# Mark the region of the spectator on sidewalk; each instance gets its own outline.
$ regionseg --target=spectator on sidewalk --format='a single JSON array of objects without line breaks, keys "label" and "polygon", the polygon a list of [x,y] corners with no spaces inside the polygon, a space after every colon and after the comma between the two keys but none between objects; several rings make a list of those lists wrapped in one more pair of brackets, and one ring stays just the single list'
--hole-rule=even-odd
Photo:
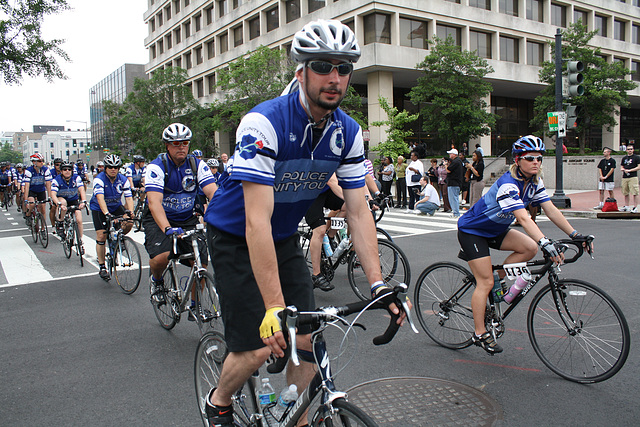
[{"label": "spectator on sidewalk", "polygon": [[406,172],[407,164],[403,161],[405,160],[403,156],[398,156],[397,163],[395,167],[396,173],[396,203],[395,208],[407,208],[406,179]]},{"label": "spectator on sidewalk", "polygon": [[604,158],[599,163],[597,167],[599,177],[598,178],[599,204],[593,208],[596,209],[601,209],[604,205],[604,199],[605,191],[608,191],[610,198],[614,198],[614,171],[616,167],[616,161],[611,156],[612,150],[606,146],[603,150]]},{"label": "spectator on sidewalk", "polygon": [[420,185],[419,178],[424,175],[424,164],[419,159],[419,153],[415,150],[411,152],[411,161],[408,165],[406,173],[408,193],[409,193],[409,206],[405,213],[414,213],[415,203],[418,198],[418,193],[420,189]]},{"label": "spectator on sidewalk", "polygon": [[451,213],[451,208],[449,204],[448,198],[447,183],[446,184],[447,173],[448,159],[443,158],[442,163],[438,167],[436,171],[438,178],[438,186],[443,205],[444,205],[444,213]]},{"label": "spectator on sidewalk", "polygon": [[[622,191],[625,201],[625,206],[620,209],[621,211],[637,213],[638,209],[638,196],[639,192],[638,171],[640,168],[640,156],[634,154],[634,145],[627,145],[626,149],[627,155],[623,157],[621,161],[622,179]],[[629,206],[630,195],[633,195],[633,206]]]},{"label": "spectator on sidewalk", "polygon": [[460,215],[460,192],[464,177],[464,167],[461,160],[458,157],[458,153],[457,149],[453,148],[446,153],[449,154],[450,160],[447,169],[447,187],[449,203],[452,210],[452,217],[457,219]]},{"label": "spectator on sidewalk", "polygon": [[388,156],[383,159],[383,167],[380,173],[381,187],[381,192],[386,196],[391,196],[391,189],[393,181],[394,175],[394,168],[393,163],[391,157]]},{"label": "spectator on sidewalk", "polygon": [[482,147],[481,148],[481,144],[477,143],[476,142],[475,148],[476,146],[476,151],[479,151],[482,155],[484,158],[484,151]]},{"label": "spectator on sidewalk", "polygon": [[469,209],[482,197],[485,184],[483,178],[484,166],[483,155],[477,150],[473,152],[472,156],[473,164],[467,163],[466,167],[470,173]]},{"label": "spectator on sidewalk", "polygon": [[423,176],[420,180],[421,189],[419,195],[419,200],[415,203],[415,208],[418,212],[417,215],[427,215],[434,216],[435,212],[439,207],[440,203],[439,196],[434,186],[429,182],[430,178],[427,176]]}]

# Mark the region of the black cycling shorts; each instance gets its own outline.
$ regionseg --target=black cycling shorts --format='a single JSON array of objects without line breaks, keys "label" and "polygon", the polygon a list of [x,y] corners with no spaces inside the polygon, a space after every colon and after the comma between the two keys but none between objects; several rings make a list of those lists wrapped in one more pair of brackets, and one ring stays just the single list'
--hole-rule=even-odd
[{"label": "black cycling shorts", "polygon": [[46,195],[47,195],[46,191],[39,192],[35,192],[30,189],[28,195],[28,197],[32,197],[41,202],[46,200],[47,199]]},{"label": "black cycling shorts", "polygon": [[326,224],[323,208],[329,209],[333,211],[341,209],[345,201],[333,193],[331,189],[328,190],[320,194],[308,209],[305,215],[305,220],[311,229],[314,229]]},{"label": "black cycling shorts", "polygon": [[[173,241],[171,237],[167,236],[163,230],[161,230],[155,221],[149,209],[146,209],[142,218],[142,223],[145,234],[145,247],[150,258],[154,258],[162,253],[173,252]],[[194,229],[199,222],[198,217],[194,216],[188,220],[183,222],[177,222],[169,220],[171,227],[181,227],[184,231]],[[179,254],[185,254],[193,252],[192,244],[190,240],[177,239],[177,249]],[[206,242],[203,240],[199,242],[199,248],[201,261],[204,265],[208,265],[208,254]],[[180,263],[184,265],[190,266],[190,260],[181,260]]]},{"label": "black cycling shorts", "polygon": [[[251,269],[247,244],[244,237],[232,235],[208,225],[208,240],[212,261],[225,329],[225,338],[229,351],[236,352],[256,350],[265,347],[258,331],[265,313],[264,302]],[[315,310],[315,302],[310,274],[299,241],[298,233],[275,244],[279,275],[285,302],[285,305],[295,305],[299,311]],[[313,329],[309,325],[299,328],[298,334],[309,334]]]},{"label": "black cycling shorts", "polygon": [[[101,230],[107,230],[107,224],[106,217],[100,209],[96,211],[92,210],[92,216],[94,227],[96,231]],[[124,215],[125,211],[124,205],[123,207],[122,205],[114,211],[110,212],[113,216],[119,216]]]},{"label": "black cycling shorts", "polygon": [[499,250],[505,237],[510,230],[508,229],[498,236],[489,238],[472,234],[466,233],[462,231],[458,230],[458,240],[464,252],[466,253],[468,260],[473,260],[490,256],[490,248]]},{"label": "black cycling shorts", "polygon": [[63,199],[67,202],[66,205],[68,207],[75,206],[79,206],[80,202],[80,200],[79,198],[74,200],[69,200],[65,198],[60,198],[59,196],[58,200]]}]

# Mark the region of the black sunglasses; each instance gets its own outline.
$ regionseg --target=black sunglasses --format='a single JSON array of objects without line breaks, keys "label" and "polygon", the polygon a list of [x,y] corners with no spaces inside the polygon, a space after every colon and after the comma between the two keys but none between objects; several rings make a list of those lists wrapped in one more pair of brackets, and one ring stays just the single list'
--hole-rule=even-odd
[{"label": "black sunglasses", "polygon": [[346,76],[352,73],[354,68],[352,63],[342,63],[335,65],[329,62],[323,61],[311,61],[307,64],[311,70],[317,74],[323,75],[327,75],[331,73],[334,68],[338,70],[338,74],[342,76]]},{"label": "black sunglasses", "polygon": [[109,169],[119,169],[119,167],[115,166],[107,166],[104,168]]},{"label": "black sunglasses", "polygon": [[60,171],[71,171],[74,169],[69,167],[64,167],[60,169],[62,170]]},{"label": "black sunglasses", "polygon": [[536,160],[541,163],[543,160],[543,156],[541,155],[536,156],[530,155],[526,155],[528,156],[522,156],[519,158],[526,160],[530,162],[532,162],[535,160]]}]

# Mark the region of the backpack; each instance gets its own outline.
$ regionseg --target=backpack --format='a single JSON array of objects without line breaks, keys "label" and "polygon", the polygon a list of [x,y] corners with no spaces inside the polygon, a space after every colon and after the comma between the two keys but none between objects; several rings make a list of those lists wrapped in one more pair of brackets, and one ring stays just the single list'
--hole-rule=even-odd
[{"label": "backpack", "polygon": [[607,198],[602,208],[602,212],[615,212],[619,210],[618,207],[616,199],[612,198]]},{"label": "backpack", "polygon": [[[195,184],[196,192],[199,184],[198,179],[198,173],[197,160],[194,155],[190,155],[186,158],[190,163],[191,169],[193,173],[195,181],[196,186]],[[168,166],[167,159],[167,154],[163,152],[160,156],[163,163],[164,169],[165,170],[164,181],[165,191],[167,186],[169,178],[169,174],[170,170]]]}]

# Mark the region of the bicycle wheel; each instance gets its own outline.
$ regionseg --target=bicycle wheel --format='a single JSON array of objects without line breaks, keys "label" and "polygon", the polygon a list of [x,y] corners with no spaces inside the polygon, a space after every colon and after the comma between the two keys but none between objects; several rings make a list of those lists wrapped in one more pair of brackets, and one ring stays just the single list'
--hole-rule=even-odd
[{"label": "bicycle wheel", "polygon": [[333,411],[324,405],[319,406],[312,419],[311,425],[315,427],[322,426],[335,427],[344,426],[352,427],[356,426],[377,427],[378,425],[372,418],[359,408],[342,398],[337,398],[331,404]]},{"label": "bicycle wheel", "polygon": [[[410,268],[408,260],[403,251],[395,244],[385,239],[378,239],[378,252],[380,263],[381,271],[384,283],[392,287],[400,283],[410,284]],[[347,273],[348,279],[353,291],[360,299],[365,300],[371,299],[370,292],[370,283],[366,276],[356,253],[352,251],[347,261]]]},{"label": "bicycle wheel", "polygon": [[[161,326],[168,330],[172,329],[176,324],[180,316],[180,309],[178,301],[173,297],[171,289],[175,289],[172,273],[170,268],[167,268],[163,274],[164,285],[164,289],[156,294],[151,296],[151,303],[155,314]],[[151,276],[149,279],[151,289]]]},{"label": "bicycle wheel", "polygon": [[214,330],[222,333],[224,331],[223,326],[220,309],[220,304],[217,292],[214,285],[214,281],[211,275],[207,272],[201,272],[201,279],[203,282],[198,285],[198,306],[197,321],[202,333],[207,332],[210,330]]},{"label": "bicycle wheel", "polygon": [[[75,236],[75,241],[77,253],[80,259],[80,262],[81,266],[84,266],[84,262],[83,257],[84,253],[84,249],[81,238],[82,237],[79,232],[77,222],[73,221],[73,233]],[[73,241],[73,237],[72,237],[70,241]]]},{"label": "bicycle wheel", "polygon": [[393,242],[393,238],[392,237],[388,232],[383,229],[379,227],[376,227],[377,237],[379,239],[386,239],[392,242]]},{"label": "bicycle wheel", "polygon": [[38,242],[39,231],[38,233],[39,227],[39,223],[40,223],[38,215],[32,211],[31,216],[32,220],[31,227],[31,234],[35,244],[36,243]]},{"label": "bicycle wheel", "polygon": [[65,231],[64,237],[61,240],[65,254],[65,255],[68,259],[71,257],[73,245],[74,243],[74,228],[72,227],[67,228]]},{"label": "bicycle wheel", "polygon": [[630,345],[630,333],[625,317],[616,303],[604,292],[597,287],[587,282],[567,278],[558,282],[560,314],[550,285],[545,286],[535,296],[530,306],[527,321],[529,337],[535,352],[545,365],[555,373],[568,380],[580,383],[591,383],[603,381],[615,375],[623,366],[628,356]]},{"label": "bicycle wheel", "polygon": [[310,242],[311,232],[310,230],[304,231],[299,231],[299,240],[307,265],[311,274],[312,270],[313,272],[313,267],[310,254]]},{"label": "bicycle wheel", "polygon": [[455,263],[441,262],[430,266],[422,272],[416,284],[413,302],[417,316],[422,327],[432,340],[440,345],[452,349],[460,349],[465,348],[472,344],[472,336],[474,332],[473,316],[471,306],[471,297],[475,288],[475,282],[471,273],[465,268]]},{"label": "bicycle wheel", "polygon": [[45,248],[48,246],[49,239],[48,238],[48,231],[46,223],[44,216],[40,213],[39,216],[39,236],[41,245]]},{"label": "bicycle wheel", "polygon": [[113,255],[114,274],[117,282],[124,293],[131,294],[135,292],[139,285],[141,278],[142,271],[141,256],[139,251],[136,245],[132,239],[126,236],[121,236],[118,247]]}]

